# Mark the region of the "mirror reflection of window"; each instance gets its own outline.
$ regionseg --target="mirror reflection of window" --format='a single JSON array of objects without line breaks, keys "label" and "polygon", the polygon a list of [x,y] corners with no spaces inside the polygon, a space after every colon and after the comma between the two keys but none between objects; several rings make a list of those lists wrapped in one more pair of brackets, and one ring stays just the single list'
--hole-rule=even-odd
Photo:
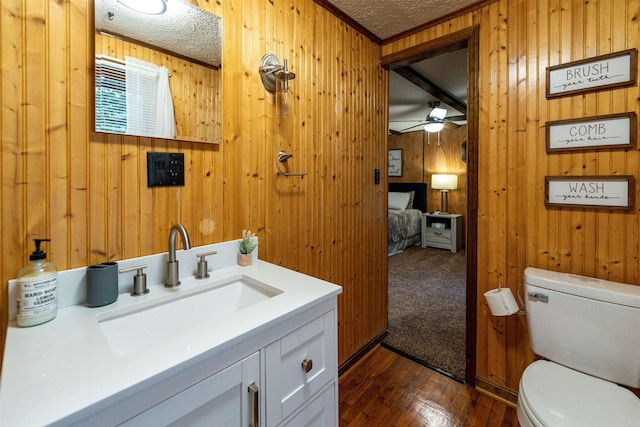
[{"label": "mirror reflection of window", "polygon": [[126,111],[126,98],[125,69],[124,62],[113,58],[104,57],[100,55],[96,57],[95,66],[95,127],[98,132],[126,133],[127,128]]},{"label": "mirror reflection of window", "polygon": [[96,130],[100,131],[163,138],[176,138],[176,127],[169,80],[170,73],[166,67],[161,67],[154,64],[131,57],[127,57],[124,64],[116,60],[105,57],[98,57],[96,61]]},{"label": "mirror reflection of window", "polygon": [[[162,125],[175,123],[174,137],[162,138],[212,143],[222,143],[222,70],[221,66],[222,20],[209,12],[180,0],[166,1],[164,12],[155,14],[143,13],[118,0],[95,0],[96,105],[95,128],[96,132],[105,132],[147,136],[147,130],[125,130],[129,124],[126,119],[128,96],[118,85],[123,83],[122,72],[118,73],[117,66],[104,65],[101,70],[101,56],[116,57],[123,63],[127,55],[168,69],[171,74],[169,85],[173,101],[174,120],[162,119],[157,122]],[[120,102],[113,106],[105,105],[112,99]]]},{"label": "mirror reflection of window", "polygon": [[138,135],[167,138],[174,138],[176,134],[176,129],[171,92],[169,84],[169,72],[167,68],[163,67],[131,57],[127,57],[125,62],[127,110],[127,133]]}]

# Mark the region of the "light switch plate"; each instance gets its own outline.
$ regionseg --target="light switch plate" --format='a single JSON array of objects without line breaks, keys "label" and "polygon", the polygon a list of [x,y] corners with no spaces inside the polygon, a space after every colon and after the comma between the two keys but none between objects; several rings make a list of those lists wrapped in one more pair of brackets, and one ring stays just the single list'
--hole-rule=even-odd
[{"label": "light switch plate", "polygon": [[184,153],[158,152],[147,152],[148,187],[173,186],[184,186]]}]

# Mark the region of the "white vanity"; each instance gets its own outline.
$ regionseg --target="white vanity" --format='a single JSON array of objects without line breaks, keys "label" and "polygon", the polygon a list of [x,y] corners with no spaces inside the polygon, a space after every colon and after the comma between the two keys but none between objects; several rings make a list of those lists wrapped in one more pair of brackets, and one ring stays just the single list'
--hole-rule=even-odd
[{"label": "white vanity", "polygon": [[[236,264],[237,241],[210,245],[178,252],[182,284],[176,288],[153,285],[147,295],[129,296],[132,274],[120,274],[118,301],[105,307],[89,308],[83,304],[85,267],[59,273],[59,309],[57,317],[48,323],[30,328],[18,328],[12,320],[8,329],[0,388],[0,425],[140,425],[275,426],[338,425],[337,389],[337,297],[342,288],[331,283],[255,259],[252,266],[242,268]],[[120,269],[146,264],[150,284],[160,284],[166,253],[118,262]],[[195,280],[197,252],[218,251],[208,262],[213,266],[208,279]],[[10,302],[14,286],[10,281]]]}]

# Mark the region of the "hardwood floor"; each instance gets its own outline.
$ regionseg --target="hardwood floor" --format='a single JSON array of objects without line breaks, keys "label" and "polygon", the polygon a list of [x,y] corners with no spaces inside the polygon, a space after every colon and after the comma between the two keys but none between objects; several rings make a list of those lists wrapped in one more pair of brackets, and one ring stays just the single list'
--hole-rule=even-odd
[{"label": "hardwood floor", "polygon": [[518,426],[516,410],[473,389],[382,347],[378,346],[366,356],[342,375],[339,380],[339,395],[340,427],[367,427],[434,426],[438,427],[461,426]]}]

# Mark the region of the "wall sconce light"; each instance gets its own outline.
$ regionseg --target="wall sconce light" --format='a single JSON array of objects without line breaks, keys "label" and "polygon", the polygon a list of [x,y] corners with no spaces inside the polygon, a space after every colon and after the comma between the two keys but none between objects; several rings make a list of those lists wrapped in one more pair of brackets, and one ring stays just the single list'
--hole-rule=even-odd
[{"label": "wall sconce light", "polygon": [[259,70],[263,84],[266,90],[276,94],[276,114],[283,116],[293,115],[293,92],[289,80],[295,79],[295,74],[288,70],[288,60],[284,59],[281,65],[276,57],[273,53],[268,53],[263,56],[260,65]]},{"label": "wall sconce light", "polygon": [[138,12],[150,15],[160,15],[164,13],[167,8],[166,4],[167,0],[116,0],[121,4],[137,12]]},{"label": "wall sconce light", "polygon": [[432,174],[431,186],[433,189],[437,189],[441,191],[441,206],[442,210],[441,213],[448,214],[448,194],[449,190],[453,190],[457,189],[457,183],[458,179],[457,175],[449,174]]}]

